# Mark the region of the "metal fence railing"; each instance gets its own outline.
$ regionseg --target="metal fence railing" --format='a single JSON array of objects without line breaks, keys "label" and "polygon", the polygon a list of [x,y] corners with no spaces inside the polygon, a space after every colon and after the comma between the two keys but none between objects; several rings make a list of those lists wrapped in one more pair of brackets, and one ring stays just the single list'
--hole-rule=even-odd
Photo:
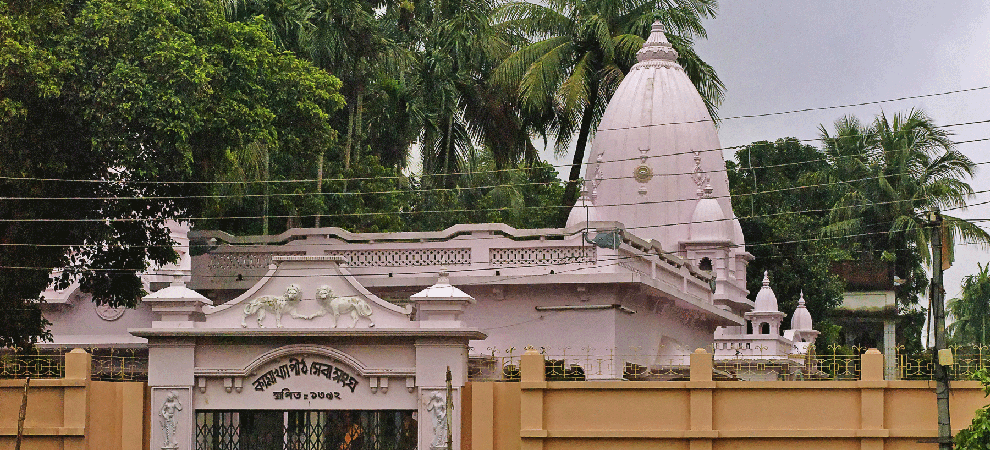
[{"label": "metal fence railing", "polygon": [[[969,380],[976,371],[988,368],[990,364],[990,346],[950,346],[953,353],[953,364],[947,367],[950,380]],[[931,352],[917,353],[905,353],[902,347],[897,349],[896,358],[896,375],[898,379],[911,380],[934,380],[935,363]]]},{"label": "metal fence railing", "polygon": [[64,378],[65,362],[64,353],[43,353],[33,352],[25,354],[11,350],[0,352],[0,379],[17,379],[30,377],[34,379],[45,378]]},{"label": "metal fence railing", "polygon": [[[553,381],[626,380],[631,381],[680,381],[689,379],[690,353],[650,355],[637,348],[623,349],[563,348],[535,347],[544,356],[546,380]],[[727,355],[715,353],[713,357],[713,379],[725,381],[848,381],[861,379],[861,358],[866,348],[831,345],[821,349],[810,348],[806,354],[771,354]],[[513,347],[504,350],[489,348],[483,353],[472,352],[469,361],[469,380],[474,381],[516,381],[520,379],[519,362],[524,350]],[[887,378],[893,380],[932,380],[935,375],[931,352],[909,353],[900,348],[893,359]],[[990,346],[976,347],[953,347],[954,363],[948,370],[951,380],[969,380],[976,371],[990,366]]]},{"label": "metal fence railing", "polygon": [[[672,381],[688,380],[691,354],[683,353],[651,355],[640,348],[614,349],[537,347],[545,359],[545,373],[547,381],[590,381],[597,380]],[[713,376],[715,380],[809,381],[816,380],[858,380],[861,374],[861,355],[867,349],[852,347],[828,346],[819,353],[812,347],[807,354],[772,355],[766,354],[739,356],[714,355]],[[37,348],[27,353],[9,349],[0,349],[0,379],[31,378],[63,378],[65,369],[65,354],[72,348]],[[149,369],[147,348],[85,348],[92,356],[92,379],[100,381],[146,381]],[[482,353],[471,352],[468,368],[470,381],[518,381],[520,377],[520,359],[525,350],[512,347],[503,350],[490,348]],[[901,380],[934,380],[934,366],[931,352],[912,353],[899,348],[886,378]],[[952,346],[954,363],[948,369],[950,380],[969,380],[974,372],[990,367],[990,346]]]},{"label": "metal fence railing", "polygon": [[[64,377],[65,367],[65,355],[73,348],[38,347],[27,352],[16,349],[0,349],[0,379],[23,378],[29,377],[35,379]],[[97,381],[146,381],[148,373],[148,356],[147,349],[139,348],[102,348],[83,348],[92,355],[91,379]]]}]

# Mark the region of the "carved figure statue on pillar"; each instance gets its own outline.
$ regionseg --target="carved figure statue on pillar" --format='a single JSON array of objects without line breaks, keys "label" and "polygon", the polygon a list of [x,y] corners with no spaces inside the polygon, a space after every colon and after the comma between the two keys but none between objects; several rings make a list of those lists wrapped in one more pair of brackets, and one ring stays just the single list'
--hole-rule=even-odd
[{"label": "carved figure statue on pillar", "polygon": [[431,444],[431,448],[446,448],[446,444],[445,439],[447,434],[446,405],[446,400],[440,391],[434,391],[427,404],[426,409],[431,414],[434,436]]},{"label": "carved figure statue on pillar", "polygon": [[178,444],[175,439],[177,424],[176,416],[178,412],[182,410],[182,406],[178,399],[177,393],[171,390],[167,395],[165,400],[159,413],[161,417],[161,421],[164,437],[164,442],[161,449],[178,449]]}]

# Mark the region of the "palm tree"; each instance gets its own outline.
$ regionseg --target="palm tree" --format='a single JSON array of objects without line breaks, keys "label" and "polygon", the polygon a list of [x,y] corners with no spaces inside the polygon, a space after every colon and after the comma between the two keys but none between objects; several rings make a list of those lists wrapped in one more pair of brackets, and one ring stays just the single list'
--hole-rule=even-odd
[{"label": "palm tree", "polygon": [[950,300],[948,305],[950,313],[954,320],[949,326],[951,340],[958,344],[971,344],[986,345],[987,339],[986,327],[987,317],[990,313],[990,264],[982,265],[978,264],[978,272],[965,277],[962,284],[961,297]]},{"label": "palm tree", "polygon": [[501,5],[499,12],[500,26],[533,40],[505,59],[494,74],[494,83],[517,93],[519,107],[529,130],[554,137],[557,152],[565,152],[576,135],[576,148],[566,190],[561,202],[562,217],[567,218],[568,208],[576,199],[577,187],[586,148],[593,130],[597,125],[608,102],[624,76],[636,61],[635,54],[641,47],[654,21],[659,20],[672,32],[668,39],[680,55],[678,60],[702,95],[713,118],[722,99],[724,88],[711,66],[701,60],[691,47],[693,38],[706,36],[701,20],[715,16],[716,0],[666,0],[661,2],[605,0],[550,0],[542,3],[518,0]]},{"label": "palm tree", "polygon": [[[925,289],[923,263],[930,261],[930,229],[928,215],[931,211],[960,209],[966,207],[966,199],[973,196],[973,190],[964,179],[973,176],[977,167],[970,159],[955,149],[948,133],[920,110],[912,110],[905,114],[895,114],[891,120],[881,113],[868,128],[854,118],[843,118],[837,122],[834,136],[822,127],[821,132],[824,149],[830,165],[828,176],[839,197],[830,214],[830,224],[823,229],[826,235],[847,237],[853,251],[894,263],[896,275],[913,281],[901,297],[911,303],[916,302],[906,296],[910,290],[913,295]],[[986,246],[990,243],[990,234],[974,224],[956,217],[946,215],[949,248],[956,238]]]}]

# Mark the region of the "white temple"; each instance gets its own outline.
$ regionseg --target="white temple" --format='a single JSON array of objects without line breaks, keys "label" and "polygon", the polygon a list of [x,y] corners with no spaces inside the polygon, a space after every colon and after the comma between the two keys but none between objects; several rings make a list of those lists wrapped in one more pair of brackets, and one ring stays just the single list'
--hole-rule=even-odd
[{"label": "white temple", "polygon": [[[450,272],[447,281],[475,300],[463,306],[458,320],[489,335],[484,341],[472,342],[472,355],[479,356],[534,345],[566,352],[637,354],[637,364],[649,367],[712,344],[716,326],[735,331],[745,327],[747,318],[765,313],[746,297],[746,265],[752,257],[745,249],[743,234],[732,210],[724,161],[716,131],[702,99],[682,68],[660,25],[656,23],[634,66],[617,89],[602,118],[588,155],[585,188],[564,229],[518,230],[503,224],[458,225],[439,232],[353,233],[337,228],[293,229],[276,236],[234,236],[218,231],[176,229],[174,238],[180,243],[181,262],[175,267],[161,268],[144,277],[149,293],[162,289],[177,277],[219,307],[255,288],[282,256],[337,257],[357,282],[377,297],[405,305],[411,295],[434,283],[442,270]],[[144,327],[155,317],[145,304],[132,311],[99,311],[91,315],[81,311],[95,308],[78,292],[50,292],[45,317],[51,317],[57,345],[113,345],[116,341],[140,346],[145,340],[128,335],[127,328]],[[622,362],[618,356],[599,372],[603,378],[621,378]]]},{"label": "white temple", "polygon": [[305,420],[324,430],[355,419],[367,424],[387,421],[402,432],[389,438],[396,448],[442,448],[449,412],[455,447],[459,446],[460,403],[446,397],[449,388],[454,399],[481,363],[492,363],[489,375],[509,377],[525,347],[534,346],[589,379],[649,379],[662,372],[675,378],[693,349],[714,346],[718,361],[804,353],[817,335],[802,299],[788,331],[780,333],[781,313],[767,277],[755,303],[746,298],[746,266],[751,259],[732,209],[720,143],[705,105],[676,58],[659,24],[655,24],[636,64],[622,82],[605,111],[587,159],[587,183],[564,228],[520,230],[501,224],[462,224],[437,232],[354,233],[335,227],[291,230],[276,236],[233,236],[224,232],[173,227],[181,256],[178,265],[158,268],[143,277],[150,294],[133,310],[96,307],[76,286],[46,293],[45,315],[51,322],[56,345],[147,348],[152,410],[178,401],[189,408],[166,426],[152,428],[152,448],[203,448],[238,435],[243,445],[278,433],[315,439],[316,434],[282,425]]}]

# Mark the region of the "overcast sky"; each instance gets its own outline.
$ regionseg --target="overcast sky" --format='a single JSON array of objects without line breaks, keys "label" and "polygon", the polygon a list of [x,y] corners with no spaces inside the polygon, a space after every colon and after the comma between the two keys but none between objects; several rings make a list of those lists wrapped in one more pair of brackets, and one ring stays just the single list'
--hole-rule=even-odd
[{"label": "overcast sky", "polygon": [[[709,38],[696,44],[697,52],[715,68],[726,86],[726,98],[719,115],[725,117],[856,103],[990,86],[990,2],[983,0],[926,1],[916,0],[831,0],[809,1],[779,0],[721,1],[717,18],[706,22]],[[718,133],[723,147],[791,136],[809,140],[817,137],[820,123],[830,127],[834,120],[849,113],[867,121],[883,111],[889,115],[915,107],[925,110],[939,125],[990,120],[990,89],[979,91],[850,108],[723,121]],[[962,278],[976,270],[976,261],[985,264],[990,260],[990,253],[970,246],[957,248],[957,261],[946,274],[947,299],[957,296]],[[990,138],[990,123],[949,128],[957,141]],[[990,141],[960,144],[957,148],[976,162],[990,162]],[[970,184],[978,191],[990,189],[990,164],[983,164]],[[990,205],[982,205],[957,214],[970,218],[990,219]],[[978,194],[971,203],[990,201],[990,193]],[[990,222],[979,222],[985,228],[990,228]]]}]

